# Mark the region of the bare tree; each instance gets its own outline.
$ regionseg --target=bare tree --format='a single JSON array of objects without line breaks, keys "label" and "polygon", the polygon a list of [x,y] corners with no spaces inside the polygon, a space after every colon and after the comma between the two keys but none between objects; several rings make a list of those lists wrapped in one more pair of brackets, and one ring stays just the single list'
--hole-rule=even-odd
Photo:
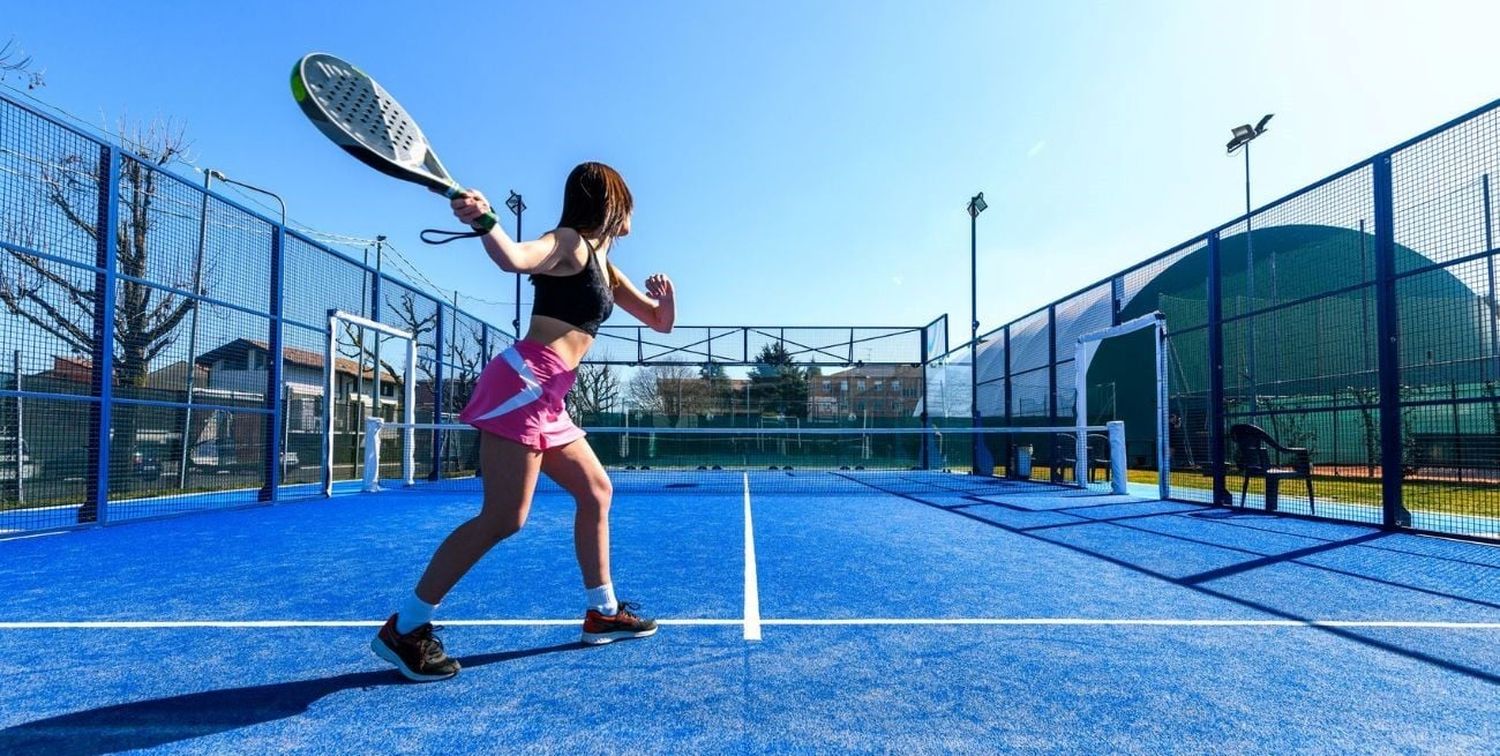
[{"label": "bare tree", "polygon": [[610,365],[585,363],[578,366],[575,384],[565,399],[567,411],[577,420],[596,417],[614,408],[620,396],[620,387],[618,378]]},{"label": "bare tree", "polygon": [[626,397],[632,407],[641,412],[663,416],[673,425],[678,424],[683,417],[699,415],[711,410],[713,406],[713,395],[710,383],[701,376],[697,368],[685,365],[662,365],[644,369],[635,374],[627,384]]},{"label": "bare tree", "polygon": [[665,414],[665,408],[662,398],[662,393],[655,374],[651,368],[645,368],[635,372],[628,381],[626,388],[626,398],[629,408],[640,413],[652,415]]},{"label": "bare tree", "polygon": [[[160,170],[183,154],[189,145],[182,130],[162,121],[144,127],[121,130],[121,140],[131,145],[140,159],[124,158],[120,166],[120,211],[116,229],[98,229],[94,205],[103,187],[97,186],[91,155],[67,154],[38,169],[42,201],[29,209],[30,221],[41,225],[49,204],[71,227],[97,243],[101,233],[115,233],[119,279],[112,319],[113,331],[114,384],[126,390],[145,388],[152,361],[176,343],[176,329],[196,306],[196,301],[163,288],[155,288],[140,281],[149,280],[180,290],[194,290],[192,270],[166,271],[149,267],[154,243],[160,238],[152,231],[165,216],[158,205],[161,183]],[[9,312],[52,337],[77,356],[95,353],[94,320],[104,298],[92,274],[10,248],[6,252],[12,263],[0,271],[0,301]],[[126,490],[131,457],[136,445],[137,407],[127,404],[114,407],[111,491]],[[80,522],[94,521],[96,514],[90,506],[79,512]],[[197,294],[206,294],[211,273],[198,282]]]},{"label": "bare tree", "polygon": [[20,78],[25,81],[28,90],[34,90],[45,85],[44,71],[34,68],[34,59],[18,47],[13,37],[0,46],[0,81],[8,81],[12,76]]}]

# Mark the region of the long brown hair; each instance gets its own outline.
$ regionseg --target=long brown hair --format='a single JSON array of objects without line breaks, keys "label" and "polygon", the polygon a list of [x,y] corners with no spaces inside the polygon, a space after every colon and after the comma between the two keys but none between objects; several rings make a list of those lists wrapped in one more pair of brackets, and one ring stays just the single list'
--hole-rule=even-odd
[{"label": "long brown hair", "polygon": [[581,233],[591,233],[607,239],[614,239],[623,232],[625,223],[633,209],[633,198],[624,180],[616,170],[602,163],[590,161],[580,164],[573,169],[566,180],[561,217],[557,225],[573,229]]}]

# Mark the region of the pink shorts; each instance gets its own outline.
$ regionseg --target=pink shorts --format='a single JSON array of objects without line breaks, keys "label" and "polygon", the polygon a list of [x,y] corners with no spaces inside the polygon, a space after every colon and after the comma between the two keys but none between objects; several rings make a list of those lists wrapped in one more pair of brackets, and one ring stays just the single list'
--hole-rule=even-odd
[{"label": "pink shorts", "polygon": [[538,450],[560,447],[584,437],[585,432],[573,423],[565,409],[564,398],[573,385],[576,375],[556,352],[544,345],[529,340],[520,340],[491,361],[482,371],[470,401],[459,416],[460,420],[481,430]]}]

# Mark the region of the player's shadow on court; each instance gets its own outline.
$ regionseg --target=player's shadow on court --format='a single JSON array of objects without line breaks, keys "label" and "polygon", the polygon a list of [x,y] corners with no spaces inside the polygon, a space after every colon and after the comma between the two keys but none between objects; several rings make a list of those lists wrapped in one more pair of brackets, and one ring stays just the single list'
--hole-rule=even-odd
[{"label": "player's shadow on court", "polygon": [[[100,754],[151,748],[301,715],[318,699],[347,690],[409,683],[392,668],[316,679],[200,692],[81,711],[0,729],[0,754]],[[465,670],[539,655],[587,648],[581,641],[529,649],[463,657],[459,660]]]}]

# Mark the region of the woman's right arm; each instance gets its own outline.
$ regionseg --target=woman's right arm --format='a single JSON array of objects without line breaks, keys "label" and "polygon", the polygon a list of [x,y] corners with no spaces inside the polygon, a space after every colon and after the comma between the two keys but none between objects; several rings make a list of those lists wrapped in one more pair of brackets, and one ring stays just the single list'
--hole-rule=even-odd
[{"label": "woman's right arm", "polygon": [[[543,273],[554,269],[567,251],[571,251],[575,245],[565,245],[558,239],[557,234],[550,232],[536,240],[528,242],[518,242],[510,238],[498,223],[492,230],[480,238],[490,258],[505,272],[516,273]],[[492,209],[482,193],[472,189],[450,202],[455,215],[466,224],[470,224]]]}]

